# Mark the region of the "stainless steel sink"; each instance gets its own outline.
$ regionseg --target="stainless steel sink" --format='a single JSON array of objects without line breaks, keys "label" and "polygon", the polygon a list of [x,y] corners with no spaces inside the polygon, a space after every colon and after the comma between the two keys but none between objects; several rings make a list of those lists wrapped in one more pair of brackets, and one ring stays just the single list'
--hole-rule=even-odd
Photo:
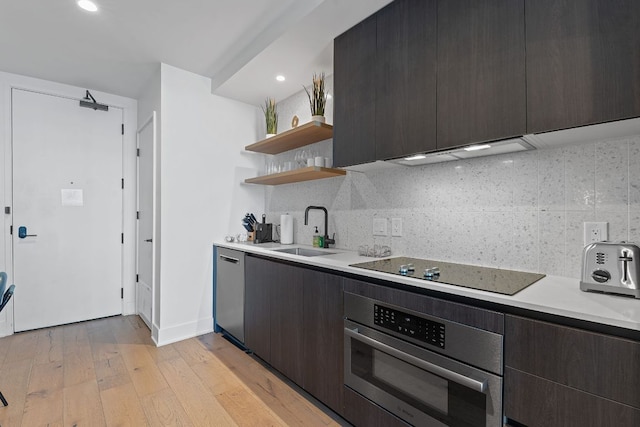
[{"label": "stainless steel sink", "polygon": [[308,257],[320,256],[327,255],[331,255],[336,253],[334,252],[328,252],[324,251],[305,248],[284,248],[282,249],[274,249],[274,251],[298,255]]}]

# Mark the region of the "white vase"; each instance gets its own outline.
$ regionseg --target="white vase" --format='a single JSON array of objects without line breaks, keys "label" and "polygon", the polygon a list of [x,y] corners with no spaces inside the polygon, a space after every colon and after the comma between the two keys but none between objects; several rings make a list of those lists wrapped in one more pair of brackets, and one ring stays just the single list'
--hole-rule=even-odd
[{"label": "white vase", "polygon": [[270,138],[272,137],[276,135],[276,134],[267,133],[266,136],[265,140],[266,139]]},{"label": "white vase", "polygon": [[325,116],[319,115],[313,115],[311,118],[311,120],[316,122],[325,123],[326,121]]}]

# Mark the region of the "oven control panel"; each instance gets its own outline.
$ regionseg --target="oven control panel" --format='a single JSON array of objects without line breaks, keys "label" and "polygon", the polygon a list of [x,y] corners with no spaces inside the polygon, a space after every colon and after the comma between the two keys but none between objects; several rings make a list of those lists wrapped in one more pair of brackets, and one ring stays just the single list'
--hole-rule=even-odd
[{"label": "oven control panel", "polygon": [[393,331],[399,334],[407,336],[437,347],[443,349],[445,348],[445,326],[444,324],[429,320],[376,304],[374,306],[374,323],[389,330]]}]

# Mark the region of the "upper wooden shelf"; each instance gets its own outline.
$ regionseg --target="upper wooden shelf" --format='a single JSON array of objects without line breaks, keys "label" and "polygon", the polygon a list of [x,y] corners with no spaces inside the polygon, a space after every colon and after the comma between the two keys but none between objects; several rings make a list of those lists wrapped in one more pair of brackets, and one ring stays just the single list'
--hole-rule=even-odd
[{"label": "upper wooden shelf", "polygon": [[245,179],[245,183],[267,185],[277,185],[312,180],[327,178],[346,175],[346,170],[320,167],[306,167],[284,172],[261,176],[253,178]]},{"label": "upper wooden shelf", "polygon": [[246,145],[245,150],[269,154],[277,154],[328,139],[333,137],[333,126],[323,123],[313,121],[255,143],[247,146]]}]

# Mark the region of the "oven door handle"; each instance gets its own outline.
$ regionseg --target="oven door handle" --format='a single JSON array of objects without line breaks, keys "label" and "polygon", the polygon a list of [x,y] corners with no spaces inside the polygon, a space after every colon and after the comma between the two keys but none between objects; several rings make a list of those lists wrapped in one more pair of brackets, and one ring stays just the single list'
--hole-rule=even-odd
[{"label": "oven door handle", "polygon": [[457,383],[468,388],[481,393],[486,394],[487,390],[487,380],[479,381],[460,374],[432,363],[425,361],[414,356],[403,352],[379,341],[362,334],[357,329],[344,328],[345,334],[372,347],[389,354],[408,363],[421,368],[434,374]]}]

